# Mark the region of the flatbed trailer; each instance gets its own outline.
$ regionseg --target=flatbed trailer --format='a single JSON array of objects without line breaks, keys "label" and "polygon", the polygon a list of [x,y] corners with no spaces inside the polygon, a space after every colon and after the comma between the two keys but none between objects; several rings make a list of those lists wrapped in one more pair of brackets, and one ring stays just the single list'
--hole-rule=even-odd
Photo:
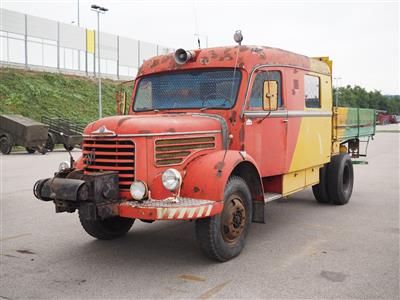
[{"label": "flatbed trailer", "polygon": [[[334,145],[339,145],[343,146],[347,145],[347,150],[352,158],[358,158],[362,156],[366,157],[366,153],[370,139],[375,135],[376,129],[376,110],[372,109],[343,107],[333,107],[333,118],[332,122],[333,126],[333,131],[332,136]],[[360,153],[360,143],[365,143],[365,153]]]},{"label": "flatbed trailer", "polygon": [[65,118],[56,117],[52,117],[42,116],[41,122],[49,126],[48,141],[47,139],[46,147],[48,151],[53,151],[54,145],[58,144],[62,144],[67,151],[70,151],[74,149],[74,147],[81,147],[82,139],[82,134],[84,127],[83,125],[73,122]]},{"label": "flatbed trailer", "polygon": [[[135,80],[128,114],[100,119],[88,125],[84,130],[82,156],[76,163],[62,163],[55,177],[38,180],[34,187],[34,194],[40,200],[54,202],[57,212],[73,212],[77,210],[82,227],[90,235],[99,239],[112,239],[125,235],[137,219],[147,222],[166,220],[194,220],[198,244],[204,254],[217,261],[226,261],[239,255],[244,246],[251,222],[265,223],[265,203],[311,187],[317,203],[344,205],[350,200],[353,189],[354,176],[352,159],[363,155],[359,150],[360,139],[368,139],[375,134],[375,111],[362,109],[334,107],[332,99],[332,62],[326,57],[311,58],[271,47],[241,45],[240,32],[234,34],[239,46],[191,50],[178,49],[174,53],[158,56],[145,61],[139,70]],[[118,106],[124,98],[118,93]]]}]

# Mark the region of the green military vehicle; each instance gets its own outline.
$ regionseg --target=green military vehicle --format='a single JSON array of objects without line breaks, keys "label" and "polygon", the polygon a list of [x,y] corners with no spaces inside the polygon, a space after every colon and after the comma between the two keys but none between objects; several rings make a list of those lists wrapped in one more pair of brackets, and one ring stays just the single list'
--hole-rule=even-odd
[{"label": "green military vehicle", "polygon": [[6,155],[10,153],[13,146],[21,146],[25,148],[29,154],[37,151],[43,154],[47,153],[47,150],[45,146],[48,138],[48,126],[44,124],[22,116],[20,115],[0,115],[0,151]]}]

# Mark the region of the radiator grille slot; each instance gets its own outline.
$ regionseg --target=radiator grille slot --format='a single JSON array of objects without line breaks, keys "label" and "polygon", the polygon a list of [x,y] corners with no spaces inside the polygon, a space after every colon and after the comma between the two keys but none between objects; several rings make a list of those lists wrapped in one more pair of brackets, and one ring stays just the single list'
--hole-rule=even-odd
[{"label": "radiator grille slot", "polygon": [[181,138],[165,139],[160,139],[155,141],[155,160],[156,166],[163,166],[174,165],[182,163],[189,155],[197,151],[208,149],[215,149],[215,136],[208,136],[206,137]]},{"label": "radiator grille slot", "polygon": [[104,171],[118,171],[119,175],[119,186],[120,190],[129,190],[131,184],[134,180],[135,176],[135,146],[133,142],[129,140],[84,139],[83,143],[84,169],[86,173],[90,173]]}]

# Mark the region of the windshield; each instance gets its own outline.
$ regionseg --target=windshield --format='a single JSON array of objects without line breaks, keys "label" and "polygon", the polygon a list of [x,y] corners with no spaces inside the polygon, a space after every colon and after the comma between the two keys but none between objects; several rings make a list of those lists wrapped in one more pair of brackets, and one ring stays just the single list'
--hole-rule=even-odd
[{"label": "windshield", "polygon": [[134,111],[164,110],[167,109],[197,109],[206,108],[229,109],[234,105],[237,95],[241,78],[241,71],[232,69],[219,69],[203,70],[196,70],[182,71],[175,73],[170,73],[155,75],[150,75],[140,79],[136,92],[134,104]]}]

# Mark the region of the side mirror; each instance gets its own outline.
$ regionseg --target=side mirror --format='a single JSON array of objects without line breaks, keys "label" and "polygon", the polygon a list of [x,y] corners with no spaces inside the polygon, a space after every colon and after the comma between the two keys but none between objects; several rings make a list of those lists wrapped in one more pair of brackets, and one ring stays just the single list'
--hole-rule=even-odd
[{"label": "side mirror", "polygon": [[264,81],[263,90],[263,109],[269,111],[274,111],[278,109],[278,82],[273,80],[268,80],[270,81]]}]

